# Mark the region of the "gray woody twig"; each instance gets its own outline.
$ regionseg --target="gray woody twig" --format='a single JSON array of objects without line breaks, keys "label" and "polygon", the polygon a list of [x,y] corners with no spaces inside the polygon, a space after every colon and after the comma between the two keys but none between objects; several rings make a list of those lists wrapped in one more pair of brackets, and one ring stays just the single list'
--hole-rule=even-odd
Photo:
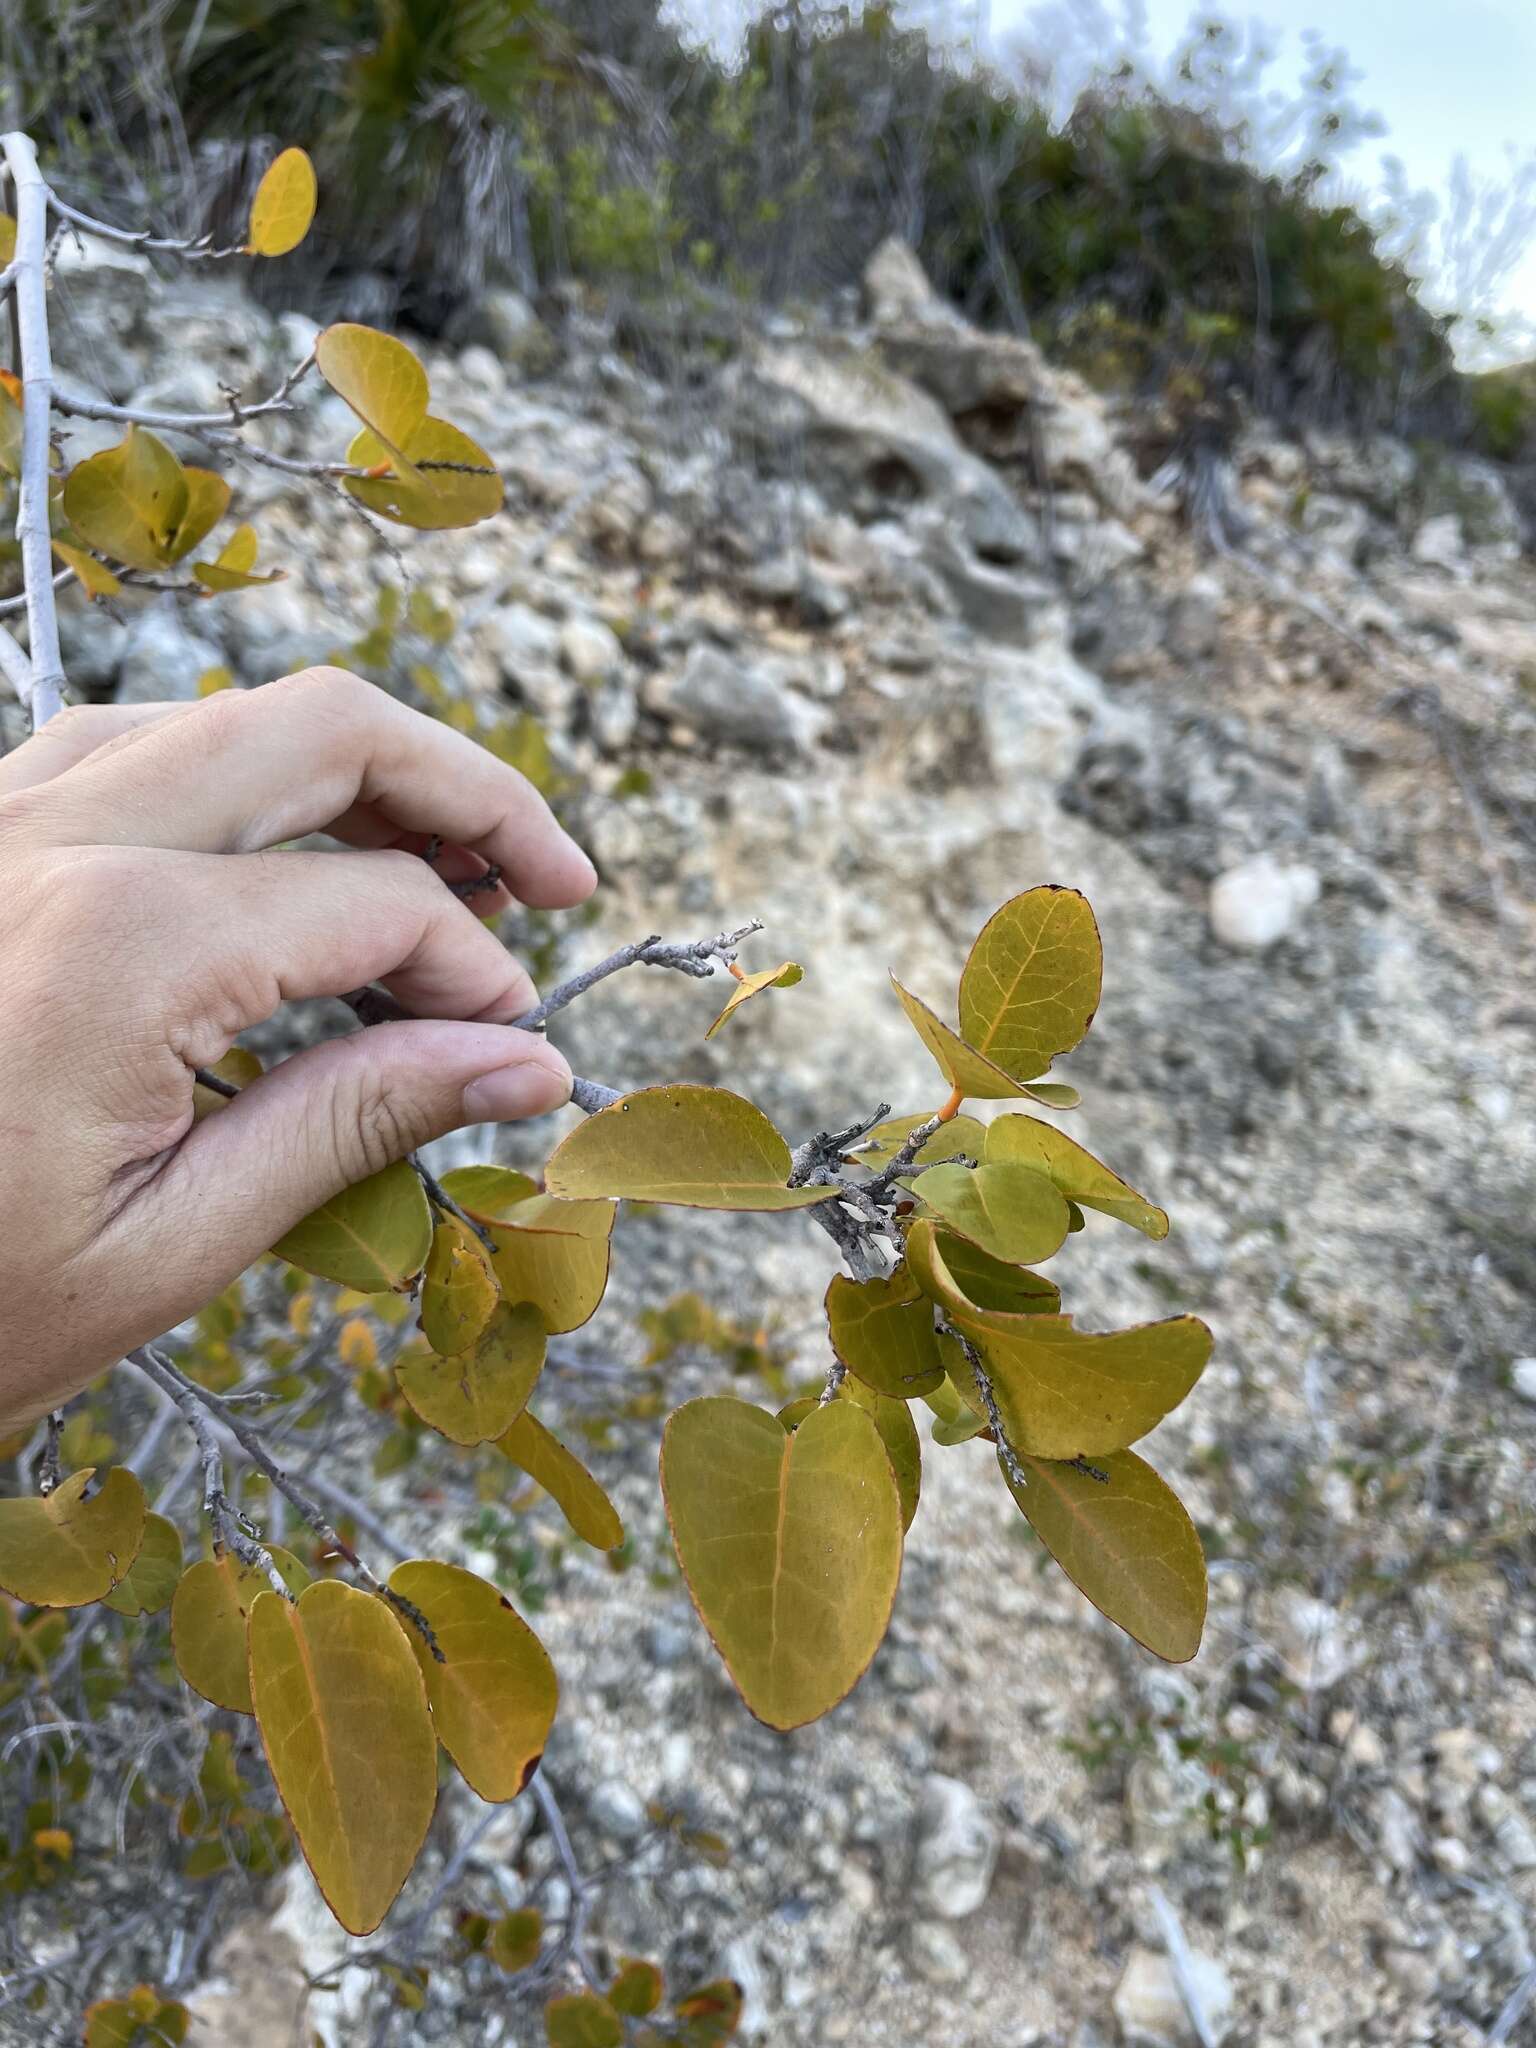
[{"label": "gray woody twig", "polygon": [[15,188],[17,224],[14,284],[23,399],[21,472],[16,527],[25,584],[30,647],[30,678],[24,699],[34,731],[63,707],[64,676],[54,599],[48,493],[53,385],[47,311],[45,270],[49,192],[37,165],[35,147],[27,135],[11,131],[0,144]]}]

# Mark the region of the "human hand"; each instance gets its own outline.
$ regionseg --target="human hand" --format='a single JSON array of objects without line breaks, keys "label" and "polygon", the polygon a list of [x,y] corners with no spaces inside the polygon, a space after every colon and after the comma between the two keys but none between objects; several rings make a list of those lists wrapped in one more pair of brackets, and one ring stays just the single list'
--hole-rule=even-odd
[{"label": "human hand", "polygon": [[[537,1115],[569,1099],[570,1070],[543,1038],[505,1028],[538,1001],[529,977],[475,914],[505,906],[570,907],[595,887],[594,869],[525,779],[470,742],[342,670],[317,668],[249,692],[223,692],[197,705],[70,709],[0,763],[0,1328],[0,1430],[22,1427],[212,1298],[300,1218],[342,1189],[456,1126]],[[418,1020],[385,1024],[297,1053],[194,1126],[193,1076],[286,1000],[341,994],[376,979]],[[481,875],[492,862],[507,880],[466,907],[444,883]],[[352,852],[272,851],[312,831],[332,834]],[[447,842],[436,870],[411,851],[433,834]]]}]

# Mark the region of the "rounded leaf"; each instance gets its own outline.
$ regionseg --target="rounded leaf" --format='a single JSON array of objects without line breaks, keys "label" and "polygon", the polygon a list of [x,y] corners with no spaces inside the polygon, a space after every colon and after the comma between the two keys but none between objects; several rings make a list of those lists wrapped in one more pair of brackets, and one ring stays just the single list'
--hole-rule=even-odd
[{"label": "rounded leaf", "polygon": [[497,1448],[553,1498],[572,1529],[583,1541],[600,1550],[613,1550],[624,1542],[623,1524],[610,1499],[583,1464],[525,1408],[511,1427],[497,1441]]},{"label": "rounded leaf", "polygon": [[588,1118],[565,1139],[548,1162],[545,1184],[552,1195],[567,1198],[602,1196],[725,1210],[781,1211],[829,1200],[835,1189],[787,1186],[793,1163],[787,1143],[759,1108],[731,1092],[688,1083],[642,1089]]},{"label": "rounded leaf", "polygon": [[959,995],[960,1032],[967,1043],[991,1063],[1018,1079],[1033,1079],[1046,1071],[1055,1057],[1081,1042],[1095,1016],[1102,988],[1102,943],[1088,900],[1075,890],[1048,884],[1015,896],[990,918],[975,941],[961,977]]},{"label": "rounded leaf", "polygon": [[[948,1120],[922,1145],[911,1163],[916,1170],[963,1156],[979,1160],[985,1142],[986,1126],[963,1113]],[[885,1165],[901,1151],[912,1132],[931,1120],[933,1111],[890,1118],[875,1126],[855,1148],[852,1155],[858,1165],[875,1170]]]},{"label": "rounded leaf", "polygon": [[616,1205],[608,1201],[567,1201],[536,1193],[508,1207],[500,1220],[477,1214],[497,1246],[490,1262],[505,1301],[535,1306],[549,1335],[566,1333],[586,1323],[602,1301],[608,1282]]},{"label": "rounded leaf", "polygon": [[985,1133],[986,1162],[1007,1162],[1030,1166],[1049,1177],[1068,1200],[1126,1222],[1152,1239],[1166,1238],[1170,1224],[1165,1212],[1153,1205],[1074,1140],[1041,1120],[1021,1115],[998,1116]]},{"label": "rounded leaf", "polygon": [[407,1618],[406,1631],[423,1677],[438,1739],[472,1789],[482,1798],[495,1803],[513,1798],[525,1788],[541,1760],[556,1710],[559,1692],[555,1671],[540,1641],[496,1587],[459,1566],[419,1559],[399,1565],[390,1576],[389,1586],[422,1612],[436,1639],[440,1662]]},{"label": "rounded leaf", "polygon": [[87,1467],[63,1480],[50,1494],[0,1500],[0,1589],[30,1605],[61,1608],[87,1605],[101,1599],[128,1574],[143,1538],[147,1510],[143,1489],[134,1474],[122,1466],[111,1468],[91,1498],[83,1497],[96,1468]]},{"label": "rounded leaf", "polygon": [[[1051,1085],[1017,1079],[970,1045],[926,1004],[900,984],[892,974],[891,982],[908,1018],[934,1058],[945,1079],[965,1097],[984,1100],[1007,1098],[1047,1099],[1039,1090]],[[1076,1091],[1054,1088],[1049,1098],[1057,1107],[1073,1107],[1077,1100]]]},{"label": "rounded leaf", "polygon": [[400,461],[406,445],[426,418],[429,390],[427,373],[413,351],[397,338],[357,323],[336,323],[323,330],[316,341],[316,359],[321,375],[379,440],[386,455]]},{"label": "rounded leaf", "polygon": [[1053,1256],[1065,1241],[1069,1226],[1068,1202],[1042,1172],[1009,1162],[971,1167],[944,1163],[925,1170],[912,1182],[912,1191],[950,1229],[1000,1261],[1010,1264],[1032,1264]]},{"label": "rounded leaf", "polygon": [[172,561],[171,543],[187,512],[190,496],[186,472],[173,452],[150,431],[131,425],[123,441],[78,463],[63,481],[62,508],[74,535],[84,546],[128,567],[148,571],[164,568]]},{"label": "rounded leaf", "polygon": [[348,493],[377,515],[422,531],[463,529],[500,512],[504,499],[503,480],[487,452],[453,424],[429,414],[407,438],[398,455],[368,428],[355,437],[347,452],[348,463],[370,469],[393,464],[401,473],[366,478],[346,476],[342,482]]},{"label": "rounded leaf", "polygon": [[555,1997],[545,2007],[545,2028],[549,2048],[624,2048],[625,2024],[606,1999],[591,1991],[579,1991]]},{"label": "rounded leaf", "polygon": [[151,1513],[146,1516],[141,1544],[128,1572],[104,1598],[104,1604],[129,1618],[160,1613],[170,1604],[181,1574],[183,1552],[181,1536],[174,1524],[159,1514]]},{"label": "rounded leaf", "polygon": [[516,1973],[531,1967],[539,1958],[542,1942],[543,1920],[540,1912],[533,1908],[521,1908],[505,1914],[490,1929],[486,1950],[497,1967],[509,1973]]},{"label": "rounded leaf", "polygon": [[[225,1709],[246,1714],[253,1713],[247,1654],[247,1616],[259,1593],[271,1590],[266,1574],[226,1552],[214,1559],[195,1562],[182,1576],[171,1601],[171,1635],[173,1654],[183,1680],[202,1697]],[[266,1546],[281,1577],[296,1596],[310,1581],[310,1574],[295,1556],[279,1546]]]},{"label": "rounded leaf", "polygon": [[416,1172],[403,1160],[346,1189],[296,1225],[272,1247],[275,1254],[303,1270],[365,1293],[385,1292],[405,1285],[421,1271],[432,1243],[432,1213]]},{"label": "rounded leaf", "polygon": [[257,1595],[248,1622],[251,1691],[264,1748],[280,1797],[317,1884],[340,1924],[351,1934],[367,1934],[379,1925],[409,1875],[426,1835],[437,1799],[436,1742],[421,1673],[403,1628],[383,1600],[334,1580],[308,1586],[294,1604],[269,1591]]},{"label": "rounded leaf", "polygon": [[935,1334],[932,1302],[921,1293],[905,1265],[889,1277],[857,1282],[841,1274],[833,1277],[824,1302],[833,1350],[849,1371],[877,1392],[902,1401],[930,1392],[944,1376]]},{"label": "rounded leaf", "polygon": [[668,1518],[681,1567],[696,1608],[750,1710],[769,1725],[783,1730],[813,1721],[844,1699],[864,1673],[888,1626],[902,1561],[901,1505],[887,1453],[872,1419],[850,1400],[819,1406],[791,1435],[767,1412],[730,1398],[707,1398],[687,1403],[672,1415],[664,1431],[661,1470]]},{"label": "rounded leaf", "polygon": [[528,1304],[499,1303],[484,1330],[469,1351],[450,1357],[419,1351],[402,1355],[395,1367],[400,1388],[411,1408],[426,1424],[451,1441],[468,1446],[494,1440],[509,1429],[526,1404],[542,1370],[546,1348],[545,1330],[538,1311]]},{"label": "rounded leaf", "polygon": [[931,1301],[943,1305],[958,1295],[977,1307],[1018,1314],[1056,1313],[1060,1306],[1060,1291],[1045,1277],[1020,1266],[996,1259],[977,1245],[947,1229],[930,1216],[913,1220],[905,1238],[906,1263],[918,1287]]},{"label": "rounded leaf", "polygon": [[499,1289],[484,1248],[470,1230],[454,1216],[444,1216],[435,1224],[421,1288],[420,1327],[434,1350],[447,1358],[469,1350],[481,1336],[499,1301]]},{"label": "rounded leaf", "polygon": [[1207,1604],[1207,1576],[1200,1538],[1180,1500],[1152,1468],[1129,1450],[1101,1455],[1096,1462],[1105,1475],[1101,1480],[1070,1464],[1022,1458],[1028,1484],[1020,1490],[1003,1473],[1016,1502],[1047,1549],[1081,1592],[1110,1620],[1159,1657],[1175,1663],[1191,1660],[1200,1646]]},{"label": "rounded leaf", "polygon": [[317,182],[312,161],[303,149],[291,146],[280,153],[263,175],[252,202],[246,241],[251,254],[274,259],[299,246],[308,234],[316,210]]},{"label": "rounded leaf", "polygon": [[[896,1482],[901,1505],[903,1532],[910,1528],[920,1500],[921,1472],[921,1445],[908,1403],[879,1394],[850,1373],[843,1379],[834,1398],[850,1400],[869,1414],[879,1430]],[[785,1428],[793,1432],[820,1404],[817,1395],[797,1399],[778,1410],[778,1419]]]}]

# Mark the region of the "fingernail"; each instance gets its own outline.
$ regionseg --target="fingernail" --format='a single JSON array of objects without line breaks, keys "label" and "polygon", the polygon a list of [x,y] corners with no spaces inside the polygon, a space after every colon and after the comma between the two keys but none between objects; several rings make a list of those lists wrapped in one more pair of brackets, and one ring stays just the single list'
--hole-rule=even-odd
[{"label": "fingernail", "polygon": [[570,1100],[571,1085],[568,1073],[541,1060],[528,1059],[490,1071],[467,1084],[463,1096],[463,1111],[467,1122],[476,1123],[511,1121],[540,1115],[561,1107]]}]

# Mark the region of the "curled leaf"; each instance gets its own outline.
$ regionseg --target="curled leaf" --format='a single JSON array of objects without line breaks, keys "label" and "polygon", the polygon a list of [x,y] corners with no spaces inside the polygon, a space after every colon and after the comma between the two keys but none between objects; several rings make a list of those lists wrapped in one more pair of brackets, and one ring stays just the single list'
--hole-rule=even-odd
[{"label": "curled leaf", "polygon": [[451,1357],[420,1351],[401,1355],[396,1368],[400,1388],[413,1411],[429,1426],[453,1442],[468,1446],[495,1440],[511,1427],[533,1391],[545,1360],[546,1334],[538,1310],[527,1303],[501,1303],[496,1306],[486,1326],[469,1350]]},{"label": "curled leaf", "polygon": [[429,391],[427,373],[412,349],[395,337],[356,323],[335,323],[322,331],[315,346],[319,372],[377,439],[386,455],[413,477],[417,474],[405,459],[404,449],[426,417]]},{"label": "curled leaf", "polygon": [[613,1550],[624,1542],[623,1524],[608,1496],[582,1463],[525,1408],[508,1431],[498,1439],[498,1448],[556,1501],[571,1528],[583,1540],[599,1550]]},{"label": "curled leaf", "polygon": [[84,1497],[95,1470],[91,1466],[70,1475],[46,1496],[27,1496],[0,1500],[0,1588],[17,1599],[39,1607],[79,1607],[99,1600],[128,1575],[143,1538],[147,1510],[142,1485],[129,1469],[119,1465],[108,1472],[91,1498]]},{"label": "curled leaf", "polygon": [[1027,1166],[1007,1162],[971,1167],[944,1163],[925,1170],[912,1182],[912,1191],[948,1228],[1006,1264],[1033,1264],[1052,1256],[1065,1241],[1070,1223],[1066,1200],[1048,1177]]},{"label": "curled leaf", "polygon": [[798,984],[803,978],[803,970],[797,963],[786,961],[775,967],[742,977],[736,981],[732,994],[705,1034],[706,1038],[712,1038],[741,1006],[753,997],[770,988],[787,988]]},{"label": "curled leaf", "polygon": [[395,473],[342,479],[346,491],[373,512],[394,522],[427,531],[462,529],[493,516],[502,508],[505,487],[488,453],[453,424],[429,415],[407,436],[398,452],[368,428],[355,437],[347,452],[348,463],[371,470],[389,469]]},{"label": "curled leaf", "polygon": [[486,1327],[499,1301],[499,1290],[486,1253],[476,1236],[455,1216],[440,1217],[434,1230],[422,1280],[420,1327],[434,1350],[450,1358],[473,1347]]}]

